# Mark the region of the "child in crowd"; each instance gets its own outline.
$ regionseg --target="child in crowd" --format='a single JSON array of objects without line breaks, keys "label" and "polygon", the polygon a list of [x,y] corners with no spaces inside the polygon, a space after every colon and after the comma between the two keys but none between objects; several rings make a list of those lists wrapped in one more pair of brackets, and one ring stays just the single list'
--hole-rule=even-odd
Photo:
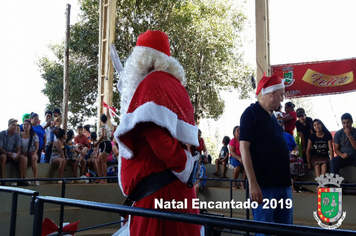
[{"label": "child in crowd", "polygon": [[221,149],[220,156],[219,154],[219,159],[215,160],[216,171],[213,173],[215,176],[219,176],[220,166],[221,163],[223,167],[223,169],[222,173],[221,178],[227,178],[225,174],[226,172],[226,166],[228,162],[229,152],[228,147],[230,140],[231,139],[227,136],[225,136],[222,142],[223,146]]},{"label": "child in crowd", "polygon": [[56,128],[60,128],[62,124],[62,118],[60,117],[56,117],[54,120],[54,125]]},{"label": "child in crowd", "polygon": [[[234,167],[233,176],[234,179],[238,179],[240,173],[244,173],[242,175],[242,179],[240,180],[245,180],[246,178],[246,174],[244,170],[243,172],[243,167],[240,149],[240,144],[239,140],[240,128],[239,126],[235,126],[233,129],[233,133],[234,137],[230,140],[229,144],[230,160],[230,164]],[[244,184],[244,182],[241,182],[239,187],[235,181],[233,184],[233,189],[245,189]]]},{"label": "child in crowd", "polygon": [[97,162],[98,152],[99,148],[96,146],[95,148],[94,145],[97,141],[97,136],[96,132],[91,132],[91,138],[90,136],[91,145],[90,149],[89,149],[85,158],[87,162],[87,168],[88,168],[87,172],[92,173],[94,170],[95,176],[90,176],[92,177],[96,177],[98,173],[98,160]]},{"label": "child in crowd", "polygon": [[88,124],[83,126],[84,130],[83,128],[83,134],[88,138],[86,139],[90,140],[90,133],[91,135],[90,130],[90,125]]},{"label": "child in crowd", "polygon": [[[299,191],[295,188],[294,183],[299,178],[297,177],[302,176],[305,174],[304,167],[304,163],[303,159],[299,156],[299,148],[296,143],[294,137],[290,134],[286,132],[284,132],[284,136],[287,143],[288,148],[290,155],[290,172],[292,179],[292,190],[293,192],[297,192]],[[279,125],[282,127],[283,131],[285,130],[284,122],[282,120],[278,120]]]},{"label": "child in crowd", "polygon": [[57,133],[61,126],[62,122],[62,121],[61,117],[57,116],[59,117],[54,118],[54,120],[52,124],[52,131],[55,136],[54,140],[56,141],[57,137]]},{"label": "child in crowd", "polygon": [[[206,171],[204,164],[206,164],[208,163],[208,159],[206,157],[202,156],[201,157],[199,160],[200,169],[199,172],[199,178],[207,178]],[[194,186],[196,193],[197,198],[200,190],[201,193],[203,191],[205,186],[206,186],[206,182],[207,180],[196,179],[196,183],[195,181]]]},{"label": "child in crowd", "polygon": [[21,125],[17,124],[16,129],[15,133],[16,132],[19,134],[21,134],[21,131],[20,126]]},{"label": "child in crowd", "polygon": [[75,162],[73,161],[77,162],[78,159],[75,154],[76,154],[74,145],[72,139],[73,138],[67,137],[66,142],[65,151],[65,155],[69,160]]},{"label": "child in crowd", "polygon": [[113,165],[118,164],[118,159],[119,153],[118,149],[116,145],[113,141],[113,139],[115,138],[111,137],[112,151],[109,155],[107,159],[107,165]]},{"label": "child in crowd", "polygon": [[77,163],[79,167],[80,165],[80,176],[84,175],[86,162],[84,158],[86,156],[89,145],[87,136],[83,134],[83,127],[82,125],[78,125],[77,130],[78,135],[74,137],[74,144],[76,145],[76,149],[75,149],[78,154],[78,159]]}]

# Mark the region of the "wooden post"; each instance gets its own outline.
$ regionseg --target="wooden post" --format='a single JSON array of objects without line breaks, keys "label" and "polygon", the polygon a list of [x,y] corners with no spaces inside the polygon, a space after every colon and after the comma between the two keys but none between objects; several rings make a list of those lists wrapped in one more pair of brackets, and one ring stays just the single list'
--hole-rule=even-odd
[{"label": "wooden post", "polygon": [[270,67],[270,55],[269,32],[269,17],[268,0],[255,0],[255,10],[256,32],[256,53],[257,75],[257,86],[265,71],[267,76],[270,76],[271,72]]},{"label": "wooden post", "polygon": [[112,62],[110,55],[110,46],[115,40],[116,13],[116,0],[100,0],[99,21],[99,60],[98,83],[98,118],[97,131],[100,127],[100,115],[103,113],[107,114],[108,118],[107,123],[110,127],[111,123],[110,117],[108,109],[104,108],[102,104],[103,101],[110,106],[114,105],[113,104],[113,76],[114,70]]},{"label": "wooden post", "polygon": [[62,120],[63,128],[67,133],[68,114],[68,110],[69,90],[69,74],[68,70],[69,66],[69,47],[68,45],[70,33],[70,13],[71,5],[67,3],[66,8],[66,22],[65,43],[65,50],[64,63],[63,92],[63,113]]}]

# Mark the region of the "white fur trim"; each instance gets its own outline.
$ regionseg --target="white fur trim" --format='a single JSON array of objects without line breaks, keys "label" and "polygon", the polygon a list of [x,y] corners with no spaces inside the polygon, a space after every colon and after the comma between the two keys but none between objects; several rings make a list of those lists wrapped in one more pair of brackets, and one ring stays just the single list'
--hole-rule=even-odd
[{"label": "white fur trim", "polygon": [[205,228],[202,224],[200,231],[200,235],[203,236],[205,235]]},{"label": "white fur trim", "polygon": [[[121,178],[121,171],[122,161],[121,157],[122,159],[121,154],[118,158],[118,181],[120,188],[122,192],[125,197],[128,197],[123,190]],[[120,148],[119,151],[120,153]]]},{"label": "white fur trim", "polygon": [[270,93],[275,91],[281,89],[285,88],[284,83],[283,81],[282,83],[270,86],[266,88],[262,88],[262,95]]},{"label": "white fur trim", "polygon": [[119,136],[123,135],[133,129],[138,123],[145,122],[152,122],[161,127],[167,128],[171,135],[178,140],[184,143],[187,143],[195,146],[199,146],[198,138],[197,137],[198,129],[197,127],[178,119],[177,115],[169,109],[163,106],[155,104],[154,102],[147,102],[139,107],[132,113],[128,113],[123,116],[119,125],[114,135],[119,144],[120,148],[120,155],[130,160],[133,156],[133,152],[120,141]]},{"label": "white fur trim", "polygon": [[187,159],[186,163],[185,168],[183,171],[179,172],[172,171],[172,172],[181,182],[186,183],[187,183],[188,180],[192,171],[194,166],[194,162],[198,159],[198,156],[192,156],[191,153],[185,150],[186,155]]},{"label": "white fur trim", "polygon": [[[131,215],[129,215],[128,220],[126,223],[126,224],[121,223],[121,228],[111,236],[130,236],[130,227]],[[123,220],[122,216],[121,219],[122,220]]]}]

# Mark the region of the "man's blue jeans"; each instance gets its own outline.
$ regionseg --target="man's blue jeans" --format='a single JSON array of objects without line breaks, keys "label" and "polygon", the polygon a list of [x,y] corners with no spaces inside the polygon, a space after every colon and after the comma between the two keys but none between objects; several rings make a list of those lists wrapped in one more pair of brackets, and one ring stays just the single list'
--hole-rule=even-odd
[{"label": "man's blue jeans", "polygon": [[345,159],[344,159],[339,156],[334,156],[330,163],[330,173],[340,174],[339,173],[339,169],[344,167],[347,166],[356,166],[356,155],[352,155]]},{"label": "man's blue jeans", "polygon": [[[293,224],[293,206],[288,210],[286,202],[288,198],[292,202],[292,191],[290,186],[287,187],[281,187],[261,188],[262,193],[264,201],[262,205],[259,205],[257,209],[252,209],[253,215],[255,221],[260,221],[278,223],[289,224]],[[263,236],[268,234],[255,233],[256,236]],[[263,210],[263,207],[268,208]]]}]

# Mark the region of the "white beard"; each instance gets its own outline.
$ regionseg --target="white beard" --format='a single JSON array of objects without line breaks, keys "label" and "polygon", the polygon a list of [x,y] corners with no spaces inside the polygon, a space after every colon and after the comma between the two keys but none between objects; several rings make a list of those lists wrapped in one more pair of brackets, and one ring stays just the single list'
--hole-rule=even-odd
[{"label": "white beard", "polygon": [[151,48],[137,46],[139,47],[135,47],[132,53],[127,60],[125,64],[124,70],[120,73],[120,77],[118,85],[118,89],[121,95],[120,108],[120,114],[121,118],[124,114],[126,114],[131,101],[134,94],[138,86],[141,82],[148,74],[152,68],[156,71],[164,71],[171,74],[181,81],[184,86],[185,82],[185,74],[183,69],[179,62],[175,58],[170,57],[165,54]]},{"label": "white beard", "polygon": [[120,108],[120,116],[122,116],[127,113],[128,108],[134,94],[139,84],[145,77],[145,75],[139,72],[137,68],[134,66],[130,57],[127,61],[128,64],[126,64],[125,68],[121,74],[120,75],[120,79],[118,85],[118,89],[121,95]]}]

